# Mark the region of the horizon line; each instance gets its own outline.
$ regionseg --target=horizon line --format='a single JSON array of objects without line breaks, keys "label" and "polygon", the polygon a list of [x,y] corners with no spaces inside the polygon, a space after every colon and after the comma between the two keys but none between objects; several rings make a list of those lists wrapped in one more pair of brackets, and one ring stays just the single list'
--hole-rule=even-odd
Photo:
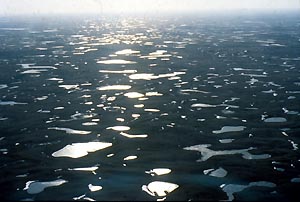
[{"label": "horizon line", "polygon": [[111,11],[113,10],[107,11],[83,11],[79,12],[77,11],[63,12],[59,11],[39,12],[24,12],[14,13],[16,12],[10,13],[0,13],[1,18],[2,17],[9,17],[28,16],[32,16],[65,15],[74,15],[78,14],[93,15],[122,15],[126,14],[133,15],[131,14],[138,15],[143,14],[147,15],[151,15],[155,14],[159,16],[161,15],[178,14],[215,14],[217,11],[217,14],[227,14],[232,12],[236,13],[240,13],[245,12],[249,14],[254,13],[273,13],[275,14],[279,12],[279,13],[291,11],[292,12],[300,11],[300,8],[275,8],[277,9],[271,8],[239,8],[227,9],[215,8],[213,9],[197,9],[169,10],[164,10],[164,12],[158,12],[158,10],[140,11]]}]

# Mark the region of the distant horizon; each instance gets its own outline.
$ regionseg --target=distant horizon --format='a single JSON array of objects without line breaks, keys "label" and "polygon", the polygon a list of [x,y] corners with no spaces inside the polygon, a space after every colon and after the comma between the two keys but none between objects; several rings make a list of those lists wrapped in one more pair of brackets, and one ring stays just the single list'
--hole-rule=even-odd
[{"label": "distant horizon", "polygon": [[49,17],[53,18],[57,17],[57,18],[65,16],[73,17],[96,16],[151,16],[155,17],[164,16],[171,16],[175,15],[186,16],[192,16],[196,15],[201,16],[212,16],[216,17],[221,16],[233,16],[237,15],[241,16],[246,15],[244,16],[251,15],[290,15],[288,14],[295,15],[300,15],[300,9],[279,9],[275,10],[263,9],[233,9],[229,10],[205,10],[199,11],[195,10],[189,11],[166,11],[162,13],[154,12],[156,11],[150,12],[112,12],[114,11],[108,12],[101,12],[103,13],[95,12],[83,12],[79,14],[74,12],[64,13],[63,12],[59,13],[24,13],[14,14],[16,13],[8,14],[1,14],[0,12],[0,17],[8,18],[13,17],[13,18],[24,17]]},{"label": "distant horizon", "polygon": [[165,13],[185,13],[192,12],[207,13],[220,12],[224,13],[233,11],[236,12],[272,12],[295,11],[300,11],[300,1],[296,0],[245,0],[241,1],[235,0],[108,0],[40,0],[1,0],[0,5],[0,16],[39,15],[71,14],[96,14],[100,15],[105,14],[153,14],[153,13],[162,15]]}]

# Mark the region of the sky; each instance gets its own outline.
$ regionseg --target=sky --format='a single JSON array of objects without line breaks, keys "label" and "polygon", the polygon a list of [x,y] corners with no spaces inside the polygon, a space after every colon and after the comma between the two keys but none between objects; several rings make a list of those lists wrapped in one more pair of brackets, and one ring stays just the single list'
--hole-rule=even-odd
[{"label": "sky", "polygon": [[237,10],[242,9],[251,10],[264,9],[271,10],[296,9],[300,10],[300,0],[0,0],[0,16],[24,14],[40,14],[73,13],[77,14],[84,13],[96,13],[100,14],[113,12],[118,13],[139,13],[143,12],[147,13],[156,12],[163,12],[170,11],[172,12],[193,11],[230,10]]}]

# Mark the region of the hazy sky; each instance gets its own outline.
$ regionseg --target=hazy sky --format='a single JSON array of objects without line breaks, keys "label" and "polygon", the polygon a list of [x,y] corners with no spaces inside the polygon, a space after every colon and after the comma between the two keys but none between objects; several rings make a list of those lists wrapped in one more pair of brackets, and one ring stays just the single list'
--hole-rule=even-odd
[{"label": "hazy sky", "polygon": [[27,13],[25,14],[64,13],[95,13],[116,12],[120,13],[131,12],[148,12],[179,11],[200,10],[198,11],[209,10],[219,10],[242,9],[269,9],[273,10],[290,9],[300,9],[300,0],[0,0],[0,15],[22,14]]}]

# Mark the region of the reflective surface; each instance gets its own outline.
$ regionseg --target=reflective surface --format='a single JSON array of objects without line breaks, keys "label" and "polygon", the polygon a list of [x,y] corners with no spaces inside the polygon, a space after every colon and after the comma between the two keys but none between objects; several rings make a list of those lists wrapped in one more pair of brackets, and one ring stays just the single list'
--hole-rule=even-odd
[{"label": "reflective surface", "polygon": [[16,200],[84,200],[112,201],[157,200],[212,201],[229,200],[252,201],[291,201],[299,199],[300,181],[299,131],[300,125],[300,15],[293,13],[210,16],[193,15],[183,16],[106,16],[43,18],[0,18],[0,125],[1,199]]}]

